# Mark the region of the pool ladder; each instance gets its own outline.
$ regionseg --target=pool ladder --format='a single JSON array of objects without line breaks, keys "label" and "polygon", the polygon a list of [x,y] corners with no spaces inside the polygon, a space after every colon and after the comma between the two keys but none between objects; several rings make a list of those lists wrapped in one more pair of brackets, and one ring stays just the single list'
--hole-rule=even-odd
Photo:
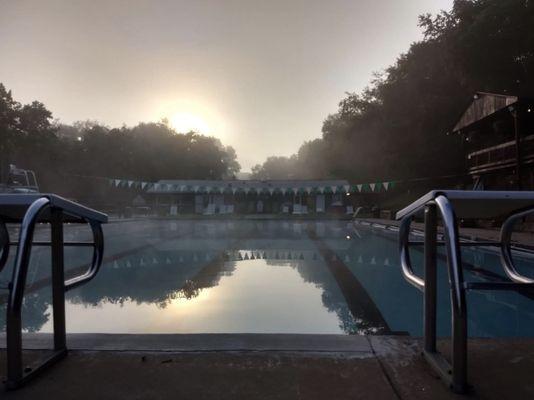
[{"label": "pool ladder", "polygon": [[[5,383],[7,389],[14,389],[23,385],[48,367],[56,363],[67,355],[65,317],[65,292],[86,283],[97,275],[103,259],[104,239],[101,224],[107,221],[107,216],[53,195],[30,196],[22,221],[14,220],[8,222],[21,222],[18,242],[10,242],[9,234],[4,221],[0,220],[0,273],[7,262],[11,245],[17,247],[12,277],[7,287],[8,291],[6,327],[7,357],[7,379]],[[22,352],[22,311],[24,294],[32,247],[35,246],[51,246],[51,275],[54,341],[54,350],[50,356],[33,368],[23,367]],[[64,246],[93,247],[92,263],[84,274],[65,280],[64,263]],[[68,222],[85,222],[91,227],[93,242],[64,242],[63,231],[63,223]],[[51,240],[43,242],[33,241],[36,224],[44,221],[49,222],[51,229]],[[16,207],[26,202],[22,196],[11,195]],[[7,206],[5,201],[2,205]]]},{"label": "pool ladder", "polygon": [[[502,225],[500,233],[500,242],[460,241],[456,215],[452,204],[446,196],[439,194],[421,206],[402,216],[399,232],[399,245],[402,273],[407,281],[424,293],[424,344],[423,355],[430,365],[453,391],[459,393],[466,393],[469,388],[467,377],[467,308],[465,294],[466,290],[522,290],[534,288],[534,280],[524,276],[517,271],[512,258],[511,239],[513,226],[515,222],[534,212],[534,206],[511,214]],[[447,265],[450,289],[452,320],[452,345],[451,364],[438,352],[436,344],[437,280],[437,245],[446,247]],[[500,248],[502,266],[510,281],[492,282],[464,282],[460,246],[496,246]],[[414,273],[410,259],[409,246],[424,246],[424,279]],[[424,241],[410,241],[410,229],[412,217],[424,209]],[[438,241],[437,229],[438,211],[441,217],[443,226],[443,240]]]}]

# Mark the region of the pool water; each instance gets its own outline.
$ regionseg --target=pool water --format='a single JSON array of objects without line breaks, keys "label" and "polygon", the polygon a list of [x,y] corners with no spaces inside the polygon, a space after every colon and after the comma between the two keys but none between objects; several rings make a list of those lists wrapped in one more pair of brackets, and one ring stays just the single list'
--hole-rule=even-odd
[{"label": "pool water", "polygon": [[[422,330],[422,294],[403,279],[399,266],[396,233],[359,227],[347,221],[330,221],[156,220],[140,220],[127,222],[112,222],[104,227],[106,242],[105,261],[97,277],[87,284],[67,293],[67,332],[94,333],[331,333],[354,334],[408,334],[420,337]],[[514,292],[474,291],[468,293],[469,335],[479,337],[534,336],[534,295]],[[23,324],[27,332],[52,332],[49,249],[36,247],[33,252],[24,301]],[[465,280],[495,280],[503,277],[497,254],[490,249],[464,248]],[[442,259],[439,267],[438,332],[440,336],[449,336],[450,314],[446,270]],[[90,250],[67,248],[65,256],[67,273],[80,274],[90,260]],[[88,240],[90,235],[87,229],[69,225],[66,229],[66,239]],[[0,293],[0,329],[5,330],[5,291]],[[534,261],[523,256],[518,261],[523,272],[528,273]],[[413,250],[412,263],[422,265],[422,252]],[[5,281],[11,272],[11,262],[0,275]],[[44,229],[38,236],[46,236]]]}]

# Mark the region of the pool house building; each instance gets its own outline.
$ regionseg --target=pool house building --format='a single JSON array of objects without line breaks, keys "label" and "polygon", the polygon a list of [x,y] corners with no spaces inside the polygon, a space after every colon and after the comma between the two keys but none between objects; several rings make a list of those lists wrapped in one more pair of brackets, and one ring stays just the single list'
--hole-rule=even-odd
[{"label": "pool house building", "polygon": [[275,214],[308,215],[332,214],[341,215],[352,214],[353,210],[350,200],[350,184],[345,180],[161,180],[150,187],[146,193],[148,202],[162,214],[169,215],[192,214],[212,215],[223,214]]}]

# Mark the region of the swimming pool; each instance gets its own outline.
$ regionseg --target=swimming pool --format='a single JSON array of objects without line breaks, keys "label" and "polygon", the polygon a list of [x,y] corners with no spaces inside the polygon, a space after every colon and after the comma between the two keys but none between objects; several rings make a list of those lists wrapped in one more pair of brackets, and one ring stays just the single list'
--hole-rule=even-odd
[{"label": "swimming pool", "polygon": [[[346,221],[212,220],[147,220],[112,222],[104,227],[106,239],[105,261],[97,277],[91,282],[68,293],[66,307],[68,333],[331,333],[354,334],[406,334],[422,336],[422,294],[406,282],[399,271],[396,233],[359,227]],[[480,337],[534,336],[534,302],[531,295],[512,292],[468,292],[469,335]],[[52,332],[49,249],[36,247],[32,257],[24,303],[23,324],[27,332]],[[464,248],[465,280],[492,280],[503,276],[496,253],[489,250]],[[438,335],[449,335],[450,319],[446,269],[439,267]],[[78,274],[90,260],[90,250],[66,248],[67,271]],[[88,239],[89,231],[70,225],[66,230],[67,239]],[[1,294],[0,328],[5,330],[5,291]],[[415,265],[422,265],[422,253],[414,251],[412,257]],[[7,266],[0,276],[5,280],[12,272]],[[528,260],[523,260],[521,268],[527,268]]]}]

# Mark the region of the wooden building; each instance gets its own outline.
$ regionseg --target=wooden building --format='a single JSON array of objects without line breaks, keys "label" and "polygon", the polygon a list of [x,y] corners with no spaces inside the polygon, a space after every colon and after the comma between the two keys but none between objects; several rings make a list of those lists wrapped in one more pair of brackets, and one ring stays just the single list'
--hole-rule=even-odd
[{"label": "wooden building", "polygon": [[473,180],[474,189],[485,190],[502,190],[509,189],[530,190],[534,189],[534,103],[533,99],[507,95],[478,92],[470,105],[457,123],[453,130],[454,134],[461,135],[466,155],[466,167]]}]

